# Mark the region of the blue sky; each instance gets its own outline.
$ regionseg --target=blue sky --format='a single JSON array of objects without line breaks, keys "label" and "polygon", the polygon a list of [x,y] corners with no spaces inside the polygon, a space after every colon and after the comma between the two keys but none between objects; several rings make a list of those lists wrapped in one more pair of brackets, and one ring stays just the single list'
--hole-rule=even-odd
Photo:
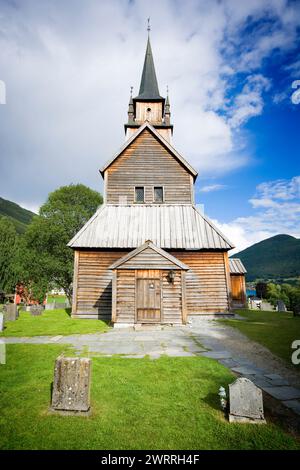
[{"label": "blue sky", "polygon": [[[280,232],[300,237],[300,145],[299,141],[300,115],[300,1],[274,0],[252,0],[248,2],[237,0],[188,0],[184,2],[171,0],[136,1],[116,0],[72,0],[72,4],[65,0],[0,0],[0,104],[0,195],[35,211],[46,199],[48,193],[61,185],[80,182],[102,191],[102,182],[98,170],[124,142],[123,126],[126,116],[130,85],[138,90],[145,50],[147,18],[151,16],[151,40],[161,95],[169,85],[174,137],[173,144],[199,172],[196,188],[196,202],[204,205],[206,214],[214,220],[239,249]],[[5,84],[6,91],[5,105],[3,90]]]}]

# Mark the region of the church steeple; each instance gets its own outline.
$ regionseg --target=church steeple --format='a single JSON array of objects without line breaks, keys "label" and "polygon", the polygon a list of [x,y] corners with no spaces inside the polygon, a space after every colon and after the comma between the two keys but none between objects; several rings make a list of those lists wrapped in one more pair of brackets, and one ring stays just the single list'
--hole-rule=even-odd
[{"label": "church steeple", "polygon": [[142,75],[140,84],[139,93],[136,97],[132,98],[132,94],[131,94],[128,111],[128,121],[125,125],[126,140],[146,121],[153,125],[166,140],[171,141],[171,138],[173,130],[173,125],[170,124],[170,109],[169,98],[166,99],[160,96],[154,63],[149,33],[150,28],[148,19],[148,37]]},{"label": "church steeple", "polygon": [[157,80],[153,58],[151,45],[150,41],[150,37],[148,36],[146,52],[145,56],[143,69],[139,91],[139,95],[135,99],[157,100],[161,100],[162,98],[159,93],[158,83]]}]

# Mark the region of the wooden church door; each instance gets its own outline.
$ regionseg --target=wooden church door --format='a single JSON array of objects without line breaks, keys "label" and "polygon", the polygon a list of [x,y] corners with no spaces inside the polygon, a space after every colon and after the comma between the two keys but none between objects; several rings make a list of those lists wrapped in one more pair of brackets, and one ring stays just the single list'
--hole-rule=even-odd
[{"label": "wooden church door", "polygon": [[136,321],[139,323],[159,323],[161,320],[161,279],[159,270],[137,270],[136,285]]}]

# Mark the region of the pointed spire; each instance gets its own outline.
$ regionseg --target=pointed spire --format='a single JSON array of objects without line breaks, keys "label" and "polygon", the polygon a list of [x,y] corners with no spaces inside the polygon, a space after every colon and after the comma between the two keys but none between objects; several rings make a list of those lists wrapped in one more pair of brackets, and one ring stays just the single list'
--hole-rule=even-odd
[{"label": "pointed spire", "polygon": [[149,34],[150,28],[148,21],[148,36],[147,45],[144,63],[141,81],[140,85],[139,94],[136,98],[139,99],[160,99],[162,98],[159,93],[158,84],[154,64]]},{"label": "pointed spire", "polygon": [[134,108],[132,94],[133,88],[131,85],[130,90],[130,99],[128,109],[128,123],[133,123],[134,121]]},{"label": "pointed spire", "polygon": [[168,96],[169,90],[167,85],[167,95],[165,103],[164,117],[164,121],[166,125],[170,125],[170,118],[171,112],[170,114],[170,109],[169,94]]}]

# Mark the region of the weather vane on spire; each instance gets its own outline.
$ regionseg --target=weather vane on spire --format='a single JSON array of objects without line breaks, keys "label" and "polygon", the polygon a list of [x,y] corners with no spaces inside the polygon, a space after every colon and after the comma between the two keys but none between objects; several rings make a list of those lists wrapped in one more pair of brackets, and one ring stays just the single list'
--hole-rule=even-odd
[{"label": "weather vane on spire", "polygon": [[148,34],[149,35],[151,29],[150,24],[150,16],[147,20],[148,24],[147,28]]},{"label": "weather vane on spire", "polygon": [[130,94],[132,98],[133,89],[133,86],[131,86],[130,89]]}]

